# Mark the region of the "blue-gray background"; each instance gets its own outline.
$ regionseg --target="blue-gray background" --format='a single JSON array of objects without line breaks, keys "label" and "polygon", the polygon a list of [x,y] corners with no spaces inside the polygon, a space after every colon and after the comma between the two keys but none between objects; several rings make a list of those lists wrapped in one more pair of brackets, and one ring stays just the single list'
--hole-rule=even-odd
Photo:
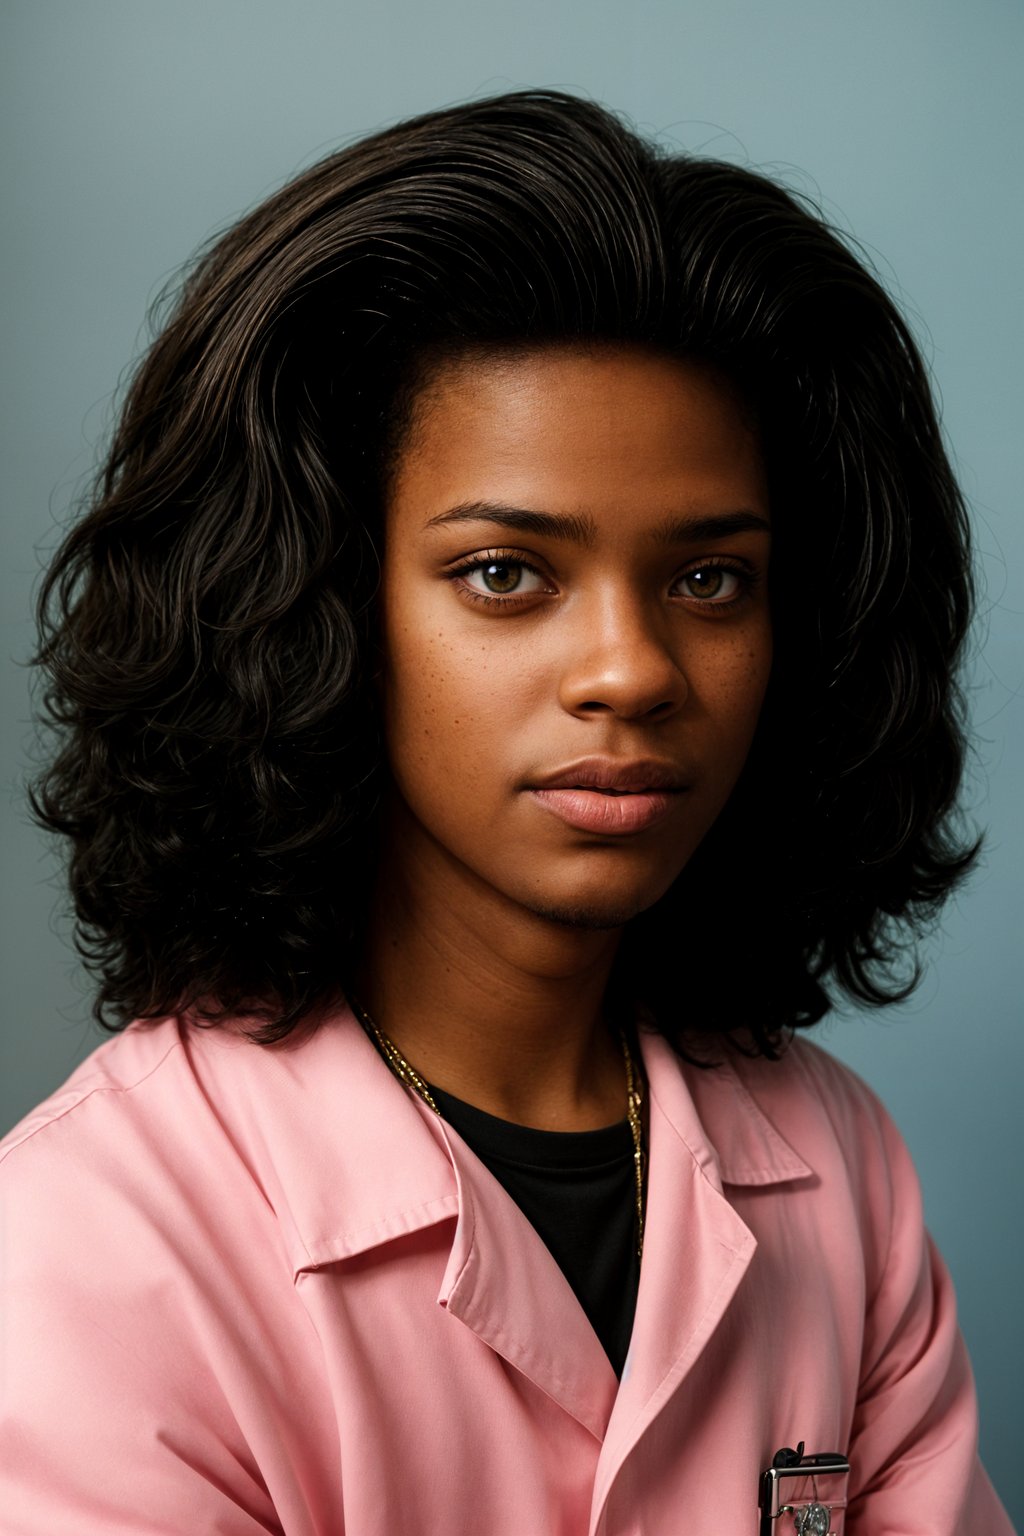
[{"label": "blue-gray background", "polygon": [[1022,1342],[1021,929],[1024,847],[1018,810],[1024,728],[1024,517],[1021,505],[1022,210],[1024,7],[1016,0],[658,0],[362,0],[358,5],[299,0],[6,0],[2,15],[3,412],[3,683],[0,1133],[57,1084],[100,1038],[88,1022],[88,993],[68,946],[52,854],[28,824],[19,790],[31,743],[24,658],[31,647],[30,598],[41,560],[87,479],[112,418],[112,392],[143,342],[146,305],[196,246],[321,153],[401,117],[481,94],[533,85],[559,86],[601,99],[671,145],[749,163],[820,197],[828,214],[864,244],[910,317],[933,368],[957,464],[975,516],[984,595],[971,672],[976,751],[969,796],[977,818],[989,827],[986,858],[931,945],[929,974],[913,1002],[898,1011],[830,1020],[819,1036],[880,1090],[902,1127],[921,1172],[930,1224],[952,1270],[981,1395],[983,1455],[1012,1515],[1024,1525]]}]

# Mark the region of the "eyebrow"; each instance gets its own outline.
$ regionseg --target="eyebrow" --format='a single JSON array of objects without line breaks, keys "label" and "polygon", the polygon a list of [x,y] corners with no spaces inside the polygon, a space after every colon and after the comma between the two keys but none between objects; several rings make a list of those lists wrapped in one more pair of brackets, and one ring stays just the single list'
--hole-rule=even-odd
[{"label": "eyebrow", "polygon": [[[552,513],[477,500],[458,505],[429,519],[428,528],[468,522],[487,522],[518,532],[542,536],[592,547],[597,537],[597,527],[593,518],[584,514]],[[671,516],[652,531],[656,543],[667,546],[704,541],[752,531],[770,532],[770,523],[764,516],[749,509],[737,509],[732,511],[692,516]]]}]

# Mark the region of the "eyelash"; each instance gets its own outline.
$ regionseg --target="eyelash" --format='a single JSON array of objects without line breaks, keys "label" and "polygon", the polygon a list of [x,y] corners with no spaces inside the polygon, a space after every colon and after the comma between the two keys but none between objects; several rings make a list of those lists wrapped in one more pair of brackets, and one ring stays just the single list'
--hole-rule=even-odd
[{"label": "eyelash", "polygon": [[[459,584],[460,590],[473,601],[510,608],[518,608],[540,594],[534,593],[519,595],[512,593],[505,595],[484,593],[469,586],[463,578],[475,571],[493,564],[502,564],[516,567],[546,580],[543,572],[516,551],[497,549],[467,559],[446,573],[447,579]],[[736,577],[739,585],[736,594],[731,598],[718,601],[693,597],[687,599],[697,606],[716,612],[730,611],[749,597],[759,579],[756,573],[743,563],[721,557],[712,557],[691,566],[676,577],[672,586],[701,571],[720,570]]]}]

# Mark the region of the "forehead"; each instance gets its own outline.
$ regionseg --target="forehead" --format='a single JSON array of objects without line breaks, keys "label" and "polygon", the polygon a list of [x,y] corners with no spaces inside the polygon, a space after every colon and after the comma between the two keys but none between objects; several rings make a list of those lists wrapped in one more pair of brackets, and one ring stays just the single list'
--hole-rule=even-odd
[{"label": "forehead", "polygon": [[649,507],[652,516],[690,503],[750,505],[767,512],[767,490],[757,435],[743,402],[729,382],[702,364],[633,347],[607,346],[588,348],[559,346],[459,358],[436,367],[414,401],[409,430],[394,467],[389,516],[427,520],[441,504],[496,497],[523,505],[608,515]]}]

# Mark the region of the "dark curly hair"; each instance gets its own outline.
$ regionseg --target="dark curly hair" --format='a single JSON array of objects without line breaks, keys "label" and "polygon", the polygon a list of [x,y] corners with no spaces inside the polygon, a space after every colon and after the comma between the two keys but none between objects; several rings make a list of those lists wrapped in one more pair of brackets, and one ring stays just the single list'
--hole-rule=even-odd
[{"label": "dark curly hair", "polygon": [[95,1014],[108,1029],[186,1009],[205,1023],[243,1014],[256,1041],[281,1040],[343,991],[360,939],[386,767],[373,699],[375,608],[387,482],[426,369],[459,350],[594,339],[643,346],[710,363],[734,381],[758,419],[775,515],[772,591],[777,660],[751,757],[727,807],[671,890],[626,928],[614,973],[677,1043],[727,1035],[769,1055],[830,1007],[828,984],[868,1003],[905,996],[915,982],[914,939],[977,854],[955,817],[965,746],[957,667],[973,598],[967,515],[943,447],[925,369],[905,322],[867,267],[804,200],[750,170],[655,148],[598,105],[553,91],[501,95],[407,121],[321,160],[240,221],[199,259],[131,386],[90,510],[66,535],[39,594],[45,715],[57,745],[32,794],[39,821],[68,838],[78,948],[99,982]]}]

